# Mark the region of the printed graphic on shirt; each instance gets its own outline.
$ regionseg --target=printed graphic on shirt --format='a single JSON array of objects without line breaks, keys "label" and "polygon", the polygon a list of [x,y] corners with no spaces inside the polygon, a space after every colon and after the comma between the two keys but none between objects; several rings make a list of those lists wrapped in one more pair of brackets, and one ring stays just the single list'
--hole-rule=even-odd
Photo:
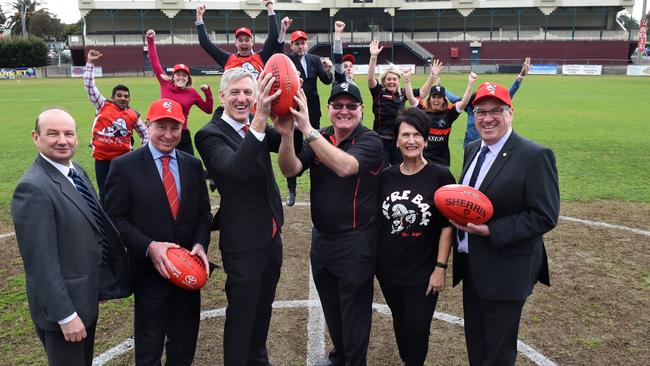
[{"label": "printed graphic on shirt", "polygon": [[382,213],[387,220],[391,223],[391,229],[390,234],[400,235],[403,237],[407,237],[411,236],[415,237],[423,235],[423,231],[429,223],[432,215],[431,206],[427,203],[423,202],[423,197],[419,194],[412,196],[410,190],[404,190],[402,191],[395,191],[389,194],[382,203]]},{"label": "printed graphic on shirt", "polygon": [[256,69],[252,63],[248,62],[244,62],[241,66],[241,68],[250,72],[252,73],[255,78],[257,81],[260,71]]},{"label": "printed graphic on shirt", "polygon": [[127,122],[122,118],[118,118],[117,120],[113,121],[111,126],[107,126],[98,131],[97,133],[99,136],[110,137],[121,137],[130,135],[129,131],[127,128]]}]

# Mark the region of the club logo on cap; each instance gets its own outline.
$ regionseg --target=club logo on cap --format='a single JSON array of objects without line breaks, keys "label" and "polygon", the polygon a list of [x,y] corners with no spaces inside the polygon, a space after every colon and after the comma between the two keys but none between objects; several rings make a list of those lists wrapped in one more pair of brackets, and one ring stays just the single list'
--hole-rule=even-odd
[{"label": "club logo on cap", "polygon": [[162,107],[166,109],[168,113],[171,113],[172,111],[172,103],[168,101],[164,101],[162,105],[164,106]]},{"label": "club logo on cap", "polygon": [[494,95],[496,92],[496,85],[492,84],[488,84],[486,87],[486,88],[489,92],[489,93]]},{"label": "club logo on cap", "polygon": [[345,92],[349,92],[349,83],[345,82],[340,84],[339,83],[341,90],[342,88]]},{"label": "club logo on cap", "polygon": [[438,85],[434,88],[436,88],[436,91],[440,92],[441,90],[440,86]]}]

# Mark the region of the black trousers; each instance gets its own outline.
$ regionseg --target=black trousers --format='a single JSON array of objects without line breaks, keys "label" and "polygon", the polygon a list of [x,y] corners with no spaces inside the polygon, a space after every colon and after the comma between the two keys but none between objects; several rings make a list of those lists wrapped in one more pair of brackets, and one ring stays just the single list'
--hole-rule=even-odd
[{"label": "black trousers", "polygon": [[225,366],[238,365],[269,365],[266,344],[273,303],[282,263],[282,241],[278,234],[269,245],[255,250],[239,253],[222,253],[224,269],[227,275],[225,288],[228,301],[225,324],[224,337],[224,362]]},{"label": "black trousers", "polygon": [[176,148],[189,154],[194,155],[194,151],[192,143],[192,139],[191,132],[188,130],[183,129],[181,133],[181,139],[179,143],[176,147]]},{"label": "black trousers", "polygon": [[382,138],[383,147],[384,153],[384,167],[388,167],[394,165],[402,163],[403,157],[399,149],[397,148],[395,139],[386,139]]},{"label": "black trousers", "polygon": [[166,351],[166,364],[175,366],[180,365],[191,365],[195,354],[200,318],[200,291],[189,291],[174,286],[168,296],[155,297],[143,296],[135,292],[135,317],[134,321],[135,347],[135,363],[139,366],[161,365],[161,359],[164,348]]},{"label": "black trousers", "polygon": [[371,325],[373,290],[373,282],[377,235],[377,229],[373,226],[367,229],[334,235],[319,233],[317,229],[312,229],[311,265],[314,282],[319,295],[328,329],[335,349],[330,355],[330,359],[334,365],[365,365]]},{"label": "black trousers", "polygon": [[383,295],[392,313],[393,327],[400,356],[407,366],[418,365],[423,365],[427,356],[431,322],[438,298],[438,291],[425,296],[429,281],[418,284],[410,285],[393,284],[381,279],[379,281]]},{"label": "black trousers", "polygon": [[463,300],[465,336],[469,361],[470,366],[515,365],[517,350],[518,331],[521,314],[525,301],[497,301],[484,299],[479,296],[472,280],[468,263],[465,263],[465,272],[463,276]]},{"label": "black trousers", "polygon": [[49,331],[41,329],[37,327],[35,329],[36,333],[44,347],[48,361],[48,366],[88,366],[92,365],[93,357],[96,322],[86,327],[87,337],[80,342],[67,342],[64,337],[62,331]]},{"label": "black trousers", "polygon": [[103,203],[103,199],[105,194],[105,182],[110,168],[111,160],[95,160],[95,169],[97,185],[98,186],[100,202]]}]

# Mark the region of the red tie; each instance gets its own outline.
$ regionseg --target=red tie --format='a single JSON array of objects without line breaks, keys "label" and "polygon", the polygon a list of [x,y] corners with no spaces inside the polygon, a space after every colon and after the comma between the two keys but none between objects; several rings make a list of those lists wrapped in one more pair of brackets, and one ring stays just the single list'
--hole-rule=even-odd
[{"label": "red tie", "polygon": [[242,129],[244,132],[244,134],[247,134],[248,133],[250,129],[250,125],[248,124],[244,124],[242,128]]},{"label": "red tie", "polygon": [[175,178],[169,167],[169,163],[171,156],[167,155],[161,156],[162,165],[162,169],[163,183],[171,212],[174,219],[175,220],[177,216],[179,208],[179,204],[178,195]]}]

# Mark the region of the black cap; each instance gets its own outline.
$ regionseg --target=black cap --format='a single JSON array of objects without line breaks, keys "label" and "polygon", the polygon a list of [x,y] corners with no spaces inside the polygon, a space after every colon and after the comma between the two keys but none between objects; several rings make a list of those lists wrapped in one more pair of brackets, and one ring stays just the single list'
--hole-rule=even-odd
[{"label": "black cap", "polygon": [[328,102],[329,103],[335,98],[341,95],[349,95],[359,102],[359,103],[363,103],[362,97],[360,92],[357,86],[351,83],[343,82],[333,86]]},{"label": "black cap", "polygon": [[446,94],[445,89],[445,88],[439,85],[434,85],[430,90],[429,96],[430,95],[442,95],[444,98]]}]

